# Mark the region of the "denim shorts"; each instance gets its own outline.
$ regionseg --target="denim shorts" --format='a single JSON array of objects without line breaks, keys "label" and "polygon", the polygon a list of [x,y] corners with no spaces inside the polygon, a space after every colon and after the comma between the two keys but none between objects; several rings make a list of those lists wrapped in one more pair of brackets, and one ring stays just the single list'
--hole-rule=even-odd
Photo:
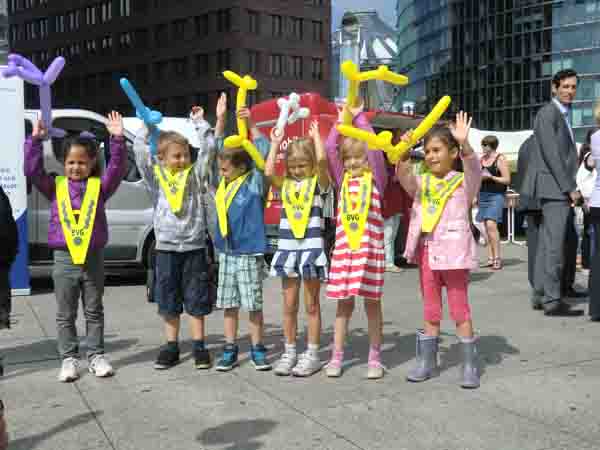
[{"label": "denim shorts", "polygon": [[209,293],[209,287],[208,263],[205,249],[184,252],[156,251],[155,268],[154,299],[158,305],[158,311],[161,316],[168,317],[177,317],[182,314],[185,307],[185,312],[191,316],[204,316],[210,314],[212,310],[212,299]]},{"label": "denim shorts", "polygon": [[490,220],[495,222],[498,224],[502,223],[503,219],[503,213],[505,201],[505,193],[484,192],[480,192],[479,197],[479,210],[476,218],[478,222],[482,222],[486,220]]}]

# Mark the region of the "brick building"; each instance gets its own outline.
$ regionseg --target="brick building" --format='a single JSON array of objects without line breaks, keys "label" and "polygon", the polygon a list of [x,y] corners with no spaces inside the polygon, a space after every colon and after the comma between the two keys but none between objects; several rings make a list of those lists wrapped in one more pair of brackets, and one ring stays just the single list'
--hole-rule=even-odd
[{"label": "brick building", "polygon": [[[53,89],[55,107],[79,107],[103,113],[115,107],[131,115],[132,110],[117,81],[123,75],[132,80],[146,102],[167,115],[185,115],[191,104],[205,105],[212,116],[218,93],[224,89],[233,95],[235,90],[220,74],[225,69],[252,74],[259,82],[259,90],[248,97],[251,103],[295,91],[315,91],[325,96],[329,94],[329,73],[331,0],[43,0],[8,0],[9,14],[9,35],[11,50],[31,58],[37,65],[46,67],[55,56],[62,55],[67,59],[67,66]],[[26,100],[29,106],[36,106],[37,94],[31,89]]]}]

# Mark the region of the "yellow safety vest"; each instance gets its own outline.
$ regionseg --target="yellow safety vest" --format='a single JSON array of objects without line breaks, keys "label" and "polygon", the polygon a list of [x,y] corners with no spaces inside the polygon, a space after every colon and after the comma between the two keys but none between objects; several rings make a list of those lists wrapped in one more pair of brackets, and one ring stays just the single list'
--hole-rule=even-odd
[{"label": "yellow safety vest", "polygon": [[448,181],[436,177],[429,173],[423,175],[423,183],[421,195],[422,217],[422,231],[427,233],[432,232],[439,220],[446,204],[448,200],[455,190],[460,186],[464,179],[464,174],[460,173],[455,175]]},{"label": "yellow safety vest", "polygon": [[285,212],[294,236],[297,240],[304,238],[310,215],[317,183],[317,175],[303,180],[299,183],[292,179],[285,178],[282,189],[282,199]]},{"label": "yellow safety vest", "polygon": [[[97,205],[100,192],[100,177],[90,177],[87,181],[86,191],[79,210],[73,211],[69,191],[69,183],[67,177],[60,176],[56,178],[56,194],[58,213],[66,244],[74,264],[81,265],[85,263],[86,258],[95,222]],[[76,219],[75,214],[80,216]]]},{"label": "yellow safety vest", "polygon": [[155,175],[158,180],[173,213],[176,214],[182,209],[183,199],[188,176],[193,166],[178,172],[174,173],[157,164],[153,166]]},{"label": "yellow safety vest", "polygon": [[373,179],[371,172],[365,172],[360,179],[360,186],[358,195],[354,196],[350,196],[349,187],[350,176],[348,172],[344,176],[340,198],[341,221],[345,232],[348,238],[349,245],[352,250],[359,250],[361,246],[361,240],[366,226],[370,205]]},{"label": "yellow safety vest", "polygon": [[225,179],[222,177],[215,195],[215,201],[217,210],[217,214],[219,226],[222,237],[226,237],[228,233],[227,214],[229,208],[236,194],[241,186],[251,173],[248,172],[230,182],[226,185]]}]

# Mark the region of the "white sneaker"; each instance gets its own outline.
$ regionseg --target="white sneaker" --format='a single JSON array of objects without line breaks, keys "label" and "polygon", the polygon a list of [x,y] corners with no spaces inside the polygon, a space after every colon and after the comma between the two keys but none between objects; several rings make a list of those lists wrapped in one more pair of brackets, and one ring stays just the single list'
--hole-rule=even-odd
[{"label": "white sneaker", "polygon": [[292,354],[290,353],[284,352],[279,360],[276,365],[274,372],[276,375],[283,376],[290,376],[292,369],[296,366],[298,359],[296,353]]},{"label": "white sneaker", "polygon": [[71,382],[77,380],[79,377],[79,363],[78,359],[71,357],[64,359],[62,363],[61,369],[58,377],[59,381],[64,382]]},{"label": "white sneaker", "polygon": [[97,377],[106,377],[111,376],[115,373],[113,369],[105,355],[101,354],[93,357],[89,364],[89,371]]},{"label": "white sneaker", "polygon": [[306,352],[301,355],[298,363],[292,370],[292,375],[299,377],[307,377],[312,375],[317,372],[321,369],[323,365],[319,358],[312,357]]}]

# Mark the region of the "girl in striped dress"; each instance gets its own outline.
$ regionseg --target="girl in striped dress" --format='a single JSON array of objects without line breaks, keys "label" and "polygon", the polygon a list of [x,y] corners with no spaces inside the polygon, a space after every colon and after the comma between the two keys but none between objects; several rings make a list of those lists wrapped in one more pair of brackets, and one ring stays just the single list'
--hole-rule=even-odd
[{"label": "girl in striped dress", "polygon": [[[275,129],[271,134],[271,149],[265,165],[265,175],[271,178],[271,183],[280,189],[283,203],[281,214],[278,249],[273,258],[271,268],[271,275],[281,277],[284,301],[284,313],[283,324],[285,340],[285,350],[275,368],[275,374],[282,375],[309,376],[321,369],[322,365],[318,355],[321,330],[321,318],[319,297],[320,285],[327,278],[327,261],[323,237],[323,197],[329,189],[329,178],[327,162],[317,122],[311,124],[309,134],[310,138],[297,138],[290,143],[285,154],[285,177],[275,176],[275,168],[278,150],[282,142],[283,134],[279,135]],[[304,286],[304,296],[306,312],[308,317],[308,340],[307,349],[298,359],[296,350],[298,306],[301,282]]]},{"label": "girl in striped dress", "polygon": [[[367,378],[372,379],[382,378],[384,371],[380,357],[380,349],[382,341],[382,317],[381,300],[383,289],[385,266],[384,235],[384,224],[382,214],[382,194],[385,189],[387,174],[383,152],[368,151],[367,145],[363,142],[347,138],[342,140],[338,150],[338,133],[334,125],[327,142],[327,153],[330,170],[339,190],[335,248],[333,252],[327,292],[327,297],[338,301],[335,325],[334,351],[326,370],[329,377],[339,377],[342,372],[344,345],[348,325],[354,309],[354,297],[363,297],[368,320],[368,329],[370,344]],[[352,111],[355,127],[372,130],[360,107]],[[340,112],[340,121],[344,115]]]}]

